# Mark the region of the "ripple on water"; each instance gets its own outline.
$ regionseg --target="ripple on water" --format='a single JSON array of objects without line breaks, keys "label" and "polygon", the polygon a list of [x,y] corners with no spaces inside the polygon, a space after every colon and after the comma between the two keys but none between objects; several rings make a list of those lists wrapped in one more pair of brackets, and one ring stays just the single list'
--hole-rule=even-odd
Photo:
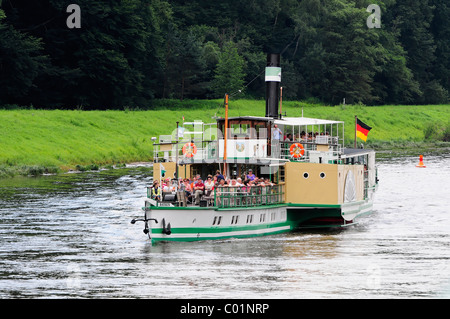
[{"label": "ripple on water", "polygon": [[448,295],[450,284],[449,258],[450,234],[450,221],[448,191],[450,156],[426,158],[427,169],[415,169],[417,158],[405,158],[386,160],[379,163],[378,174],[380,181],[372,214],[362,219],[359,224],[344,230],[303,232],[258,238],[151,245],[140,227],[130,224],[130,219],[141,215],[142,198],[151,179],[147,170],[134,167],[122,170],[11,179],[0,185],[0,236],[2,243],[0,250],[0,298],[54,297],[85,298],[136,298],[406,298],[427,298]]}]

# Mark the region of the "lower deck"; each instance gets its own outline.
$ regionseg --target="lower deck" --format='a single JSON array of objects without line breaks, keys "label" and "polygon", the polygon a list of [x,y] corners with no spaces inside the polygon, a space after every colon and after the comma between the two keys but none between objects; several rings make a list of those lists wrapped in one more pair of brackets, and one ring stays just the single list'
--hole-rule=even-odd
[{"label": "lower deck", "polygon": [[322,206],[279,204],[243,208],[191,207],[157,207],[145,210],[145,219],[150,221],[148,236],[155,241],[190,241],[233,238],[251,237],[283,233],[306,228],[329,227],[343,227],[353,224],[358,217],[371,211],[372,207],[372,201],[363,201],[346,207],[341,205],[326,205]]}]

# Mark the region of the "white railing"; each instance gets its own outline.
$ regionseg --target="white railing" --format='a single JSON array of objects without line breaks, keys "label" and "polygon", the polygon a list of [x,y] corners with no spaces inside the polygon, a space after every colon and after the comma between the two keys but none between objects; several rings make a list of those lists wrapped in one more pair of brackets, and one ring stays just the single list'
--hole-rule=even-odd
[{"label": "white railing", "polygon": [[[269,145],[265,139],[259,143],[256,143],[257,140],[228,140],[227,147],[227,159],[231,160],[236,159],[279,159],[290,161],[328,163],[337,159],[342,150],[342,146],[338,141],[338,137],[320,136],[314,140],[281,142],[273,142]],[[154,144],[153,154],[154,162],[176,162],[178,153],[178,162],[181,164],[199,162],[203,161],[208,162],[214,162],[223,159],[224,140],[212,141],[192,140],[196,148],[195,154],[187,155],[183,153],[183,147],[187,143],[181,142],[178,143],[174,142]],[[300,147],[301,151],[301,156],[296,156],[293,151],[295,147]],[[164,139],[160,139],[160,141],[167,141]]]}]

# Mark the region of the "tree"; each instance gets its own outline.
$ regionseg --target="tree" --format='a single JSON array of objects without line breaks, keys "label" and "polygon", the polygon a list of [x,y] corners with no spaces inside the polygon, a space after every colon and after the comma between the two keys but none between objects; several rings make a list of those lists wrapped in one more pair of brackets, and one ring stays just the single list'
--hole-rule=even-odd
[{"label": "tree", "polygon": [[5,21],[6,16],[3,10],[0,8],[0,104],[28,104],[33,101],[27,98],[30,91],[36,84],[36,79],[43,71],[47,64],[48,60],[44,55],[42,42],[38,39],[18,31],[12,26]]},{"label": "tree", "polygon": [[395,13],[398,17],[398,21],[400,26],[400,40],[407,53],[407,65],[413,72],[415,79],[420,83],[420,89],[423,93],[415,102],[423,104],[445,102],[442,100],[447,100],[446,94],[433,73],[433,66],[436,60],[436,44],[431,29],[431,24],[433,17],[435,7],[431,6],[428,0],[398,0]]},{"label": "tree", "polygon": [[[383,63],[380,65],[381,69],[374,77],[373,89],[374,95],[379,96],[378,104],[384,104],[388,103],[395,104],[407,104],[414,103],[422,94],[419,83],[414,77],[412,70],[407,65],[407,53],[402,46],[400,40],[399,17],[395,15],[395,0],[384,1],[380,4],[382,8],[382,28],[375,30],[379,36],[379,41],[383,57]],[[363,4],[364,7],[372,1],[368,1]]]},{"label": "tree", "polygon": [[434,12],[434,17],[431,26],[431,31],[435,39],[436,47],[435,56],[436,54],[436,60],[434,68],[434,74],[448,94],[450,91],[450,6],[446,0],[432,0],[431,2],[436,8]]},{"label": "tree", "polygon": [[243,89],[244,79],[245,76],[244,71],[244,60],[238,53],[235,43],[230,41],[225,44],[220,55],[218,64],[215,73],[213,84],[213,90],[216,97],[222,97],[225,93],[232,94]]},{"label": "tree", "polygon": [[81,0],[77,2],[81,9],[81,29],[69,29],[66,24],[67,14],[66,10],[71,1],[49,0],[41,0],[31,1],[18,0],[13,2],[3,2],[3,6],[8,13],[8,20],[14,27],[43,40],[45,51],[51,63],[36,81],[37,85],[29,92],[28,98],[36,106],[47,107],[62,107],[71,108],[79,106],[102,109],[145,105],[155,94],[160,77],[162,28],[165,18],[171,14],[164,0],[154,0],[149,3],[143,0],[132,0],[124,1],[114,0],[106,2],[97,0]]},{"label": "tree", "polygon": [[379,35],[373,30],[368,29],[366,25],[367,14],[364,8],[357,8],[354,3],[340,0],[321,1],[317,0],[305,0],[300,3],[299,10],[295,18],[298,38],[292,50],[293,59],[298,61],[299,71],[303,77],[303,97],[315,96],[329,103],[336,104],[341,103],[345,97],[347,103],[355,103],[360,102],[369,103],[379,98],[373,94],[373,80],[376,73],[380,71],[380,66],[384,59],[378,39]]}]

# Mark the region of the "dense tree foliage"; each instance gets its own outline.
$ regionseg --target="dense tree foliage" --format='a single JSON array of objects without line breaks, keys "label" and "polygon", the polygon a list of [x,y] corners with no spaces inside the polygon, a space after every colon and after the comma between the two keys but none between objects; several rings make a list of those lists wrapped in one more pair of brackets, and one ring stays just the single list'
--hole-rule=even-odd
[{"label": "dense tree foliage", "polygon": [[[260,98],[264,96],[264,68],[267,53],[277,52],[282,54],[283,99],[312,99],[332,104],[339,104],[345,99],[347,103],[384,104],[407,104],[448,103],[450,87],[450,6],[447,0],[253,0],[246,1],[172,0],[76,0],[12,0],[0,1],[0,104],[16,104],[47,108],[119,109],[126,107],[149,107],[153,98],[220,98],[226,92],[247,97]],[[81,28],[70,29],[65,23],[70,14],[66,10],[70,3],[77,3],[81,9]],[[381,28],[369,28],[365,22],[371,13],[366,11],[370,3],[377,3],[381,8]]]}]

